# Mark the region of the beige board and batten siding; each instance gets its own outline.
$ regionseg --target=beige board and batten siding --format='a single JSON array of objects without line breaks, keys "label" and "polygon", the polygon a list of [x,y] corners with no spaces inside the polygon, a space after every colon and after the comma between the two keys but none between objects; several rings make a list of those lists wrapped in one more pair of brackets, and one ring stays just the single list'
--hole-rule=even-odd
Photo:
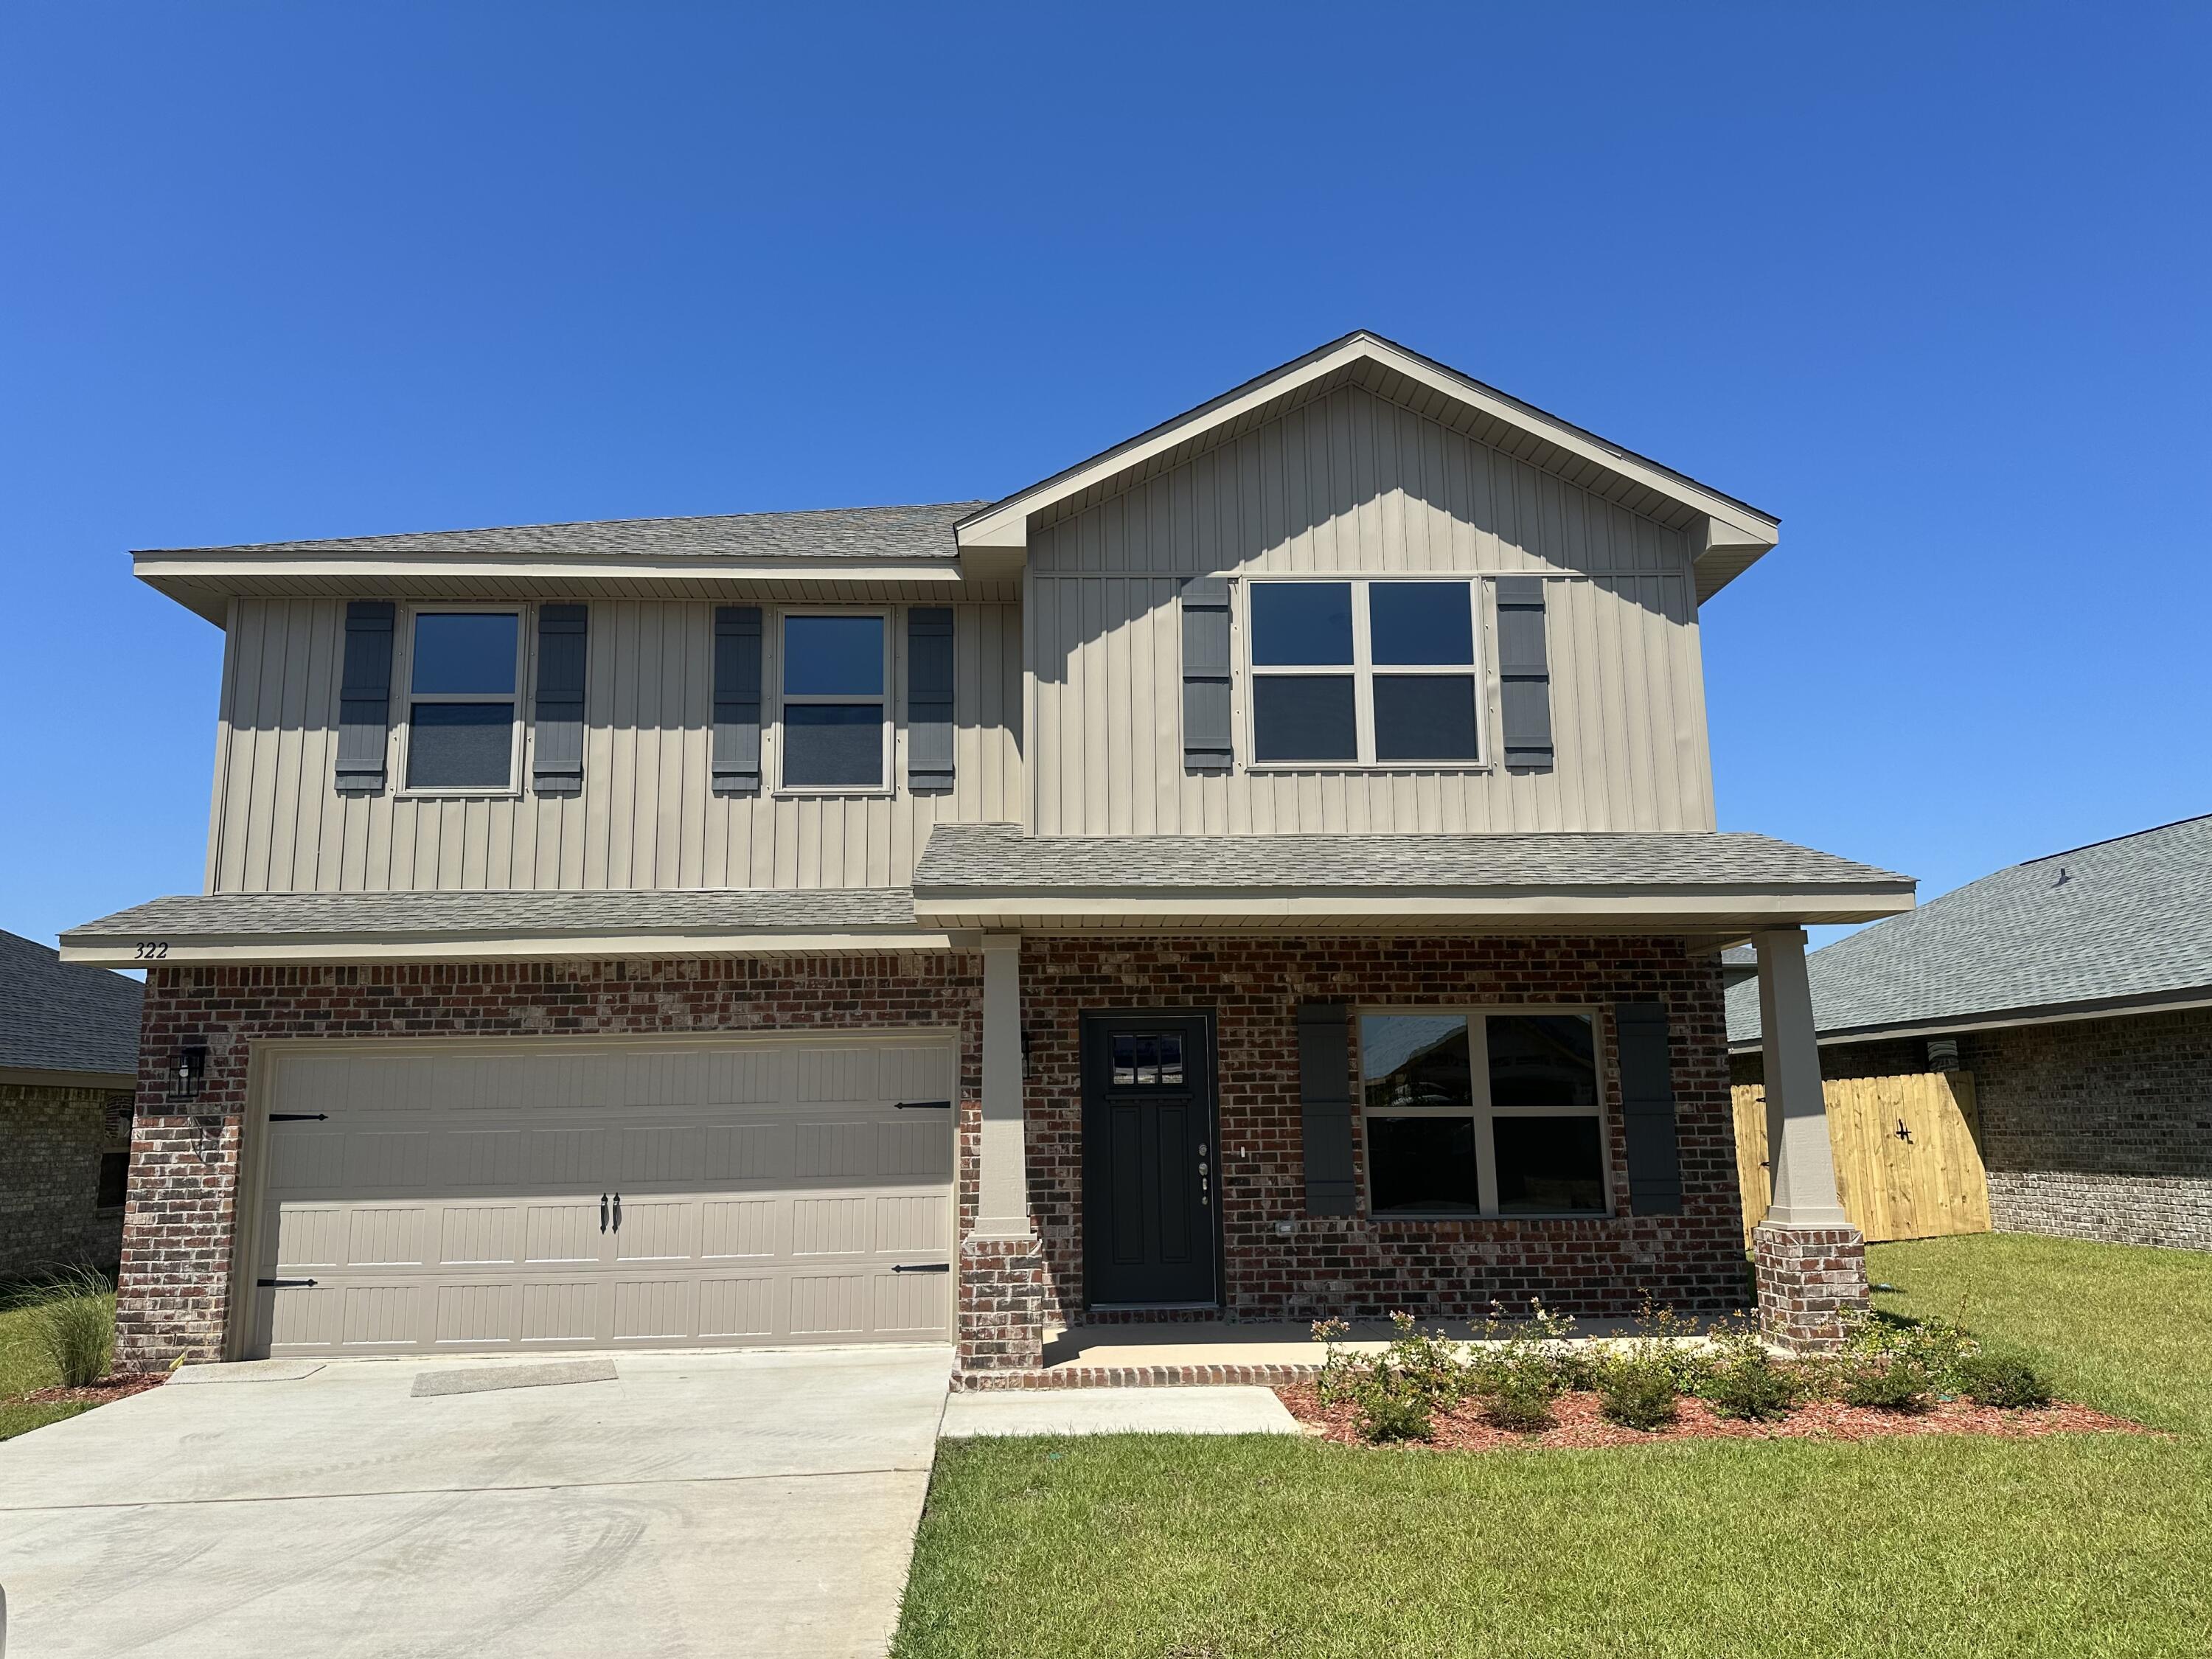
[{"label": "beige board and batten siding", "polygon": [[[1712,830],[1715,823],[1693,572],[1685,536],[1364,391],[1346,386],[1120,494],[1031,531],[1027,596],[1033,702],[1030,822],[1041,835]],[[1249,770],[1243,592],[1236,600],[1239,766],[1227,775],[1187,775],[1182,757],[1179,586],[1188,576],[1389,574],[1552,574],[1546,588],[1557,767],[1546,774],[1448,768]],[[1493,639],[1484,641],[1486,752],[1495,755],[1498,716]]]},{"label": "beige board and batten siding", "polygon": [[[579,796],[409,797],[394,775],[379,796],[340,796],[332,783],[345,604],[323,599],[240,599],[233,608],[223,684],[207,879],[210,892],[903,886],[935,821],[1007,821],[1021,814],[1020,607],[1003,603],[956,603],[955,789],[948,795],[914,795],[904,787],[904,612],[892,606],[895,788],[884,794],[778,796],[770,776],[757,797],[716,797],[710,788],[714,606],[697,603],[593,602],[590,624],[584,788]],[[404,695],[396,662],[392,715],[401,718]]]}]

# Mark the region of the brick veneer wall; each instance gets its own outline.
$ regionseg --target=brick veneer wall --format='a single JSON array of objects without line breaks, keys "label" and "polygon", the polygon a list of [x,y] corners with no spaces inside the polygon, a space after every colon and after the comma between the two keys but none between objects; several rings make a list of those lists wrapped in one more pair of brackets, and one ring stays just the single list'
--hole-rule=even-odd
[{"label": "brick veneer wall", "polygon": [[[277,1038],[569,1035],[636,1036],[958,1025],[961,1236],[973,1221],[972,1146],[980,1109],[981,960],[978,954],[919,954],[640,963],[153,969],[149,975],[129,1205],[123,1226],[118,1369],[160,1365],[178,1356],[219,1358],[228,1313],[232,1248],[236,1237],[238,1153],[254,1047]],[[166,1098],[166,1057],[191,1040],[210,1047],[209,1073],[203,1094],[185,1114]]]},{"label": "brick veneer wall", "polygon": [[[1245,1321],[1376,1315],[1402,1308],[1437,1318],[1479,1317],[1494,1297],[1516,1306],[1537,1295],[1556,1308],[1592,1316],[1633,1312],[1644,1294],[1685,1310],[1737,1309],[1750,1300],[1738,1201],[1718,963],[1670,939],[1182,940],[1102,941],[1070,938],[1027,939],[1022,955],[1024,1035],[1030,1044],[1026,1118],[1031,1206],[1041,1228],[1049,1319],[1076,1320],[1084,1312],[1079,1017],[1085,1012],[1196,1009],[1216,1014],[1225,1313]],[[1295,1006],[1303,999],[1374,1004],[1598,1003],[1607,1079],[1607,1145],[1617,1206],[1627,1205],[1611,1003],[1656,998],[1669,1014],[1685,1200],[1683,1215],[1560,1220],[1391,1221],[1304,1214]],[[1364,1146],[1355,1121],[1355,1154],[1364,1193]]]},{"label": "brick veneer wall", "polygon": [[[2212,1250],[2212,1010],[2189,1010],[1959,1034],[1960,1065],[1973,1075],[1995,1228],[2119,1243]],[[1925,1039],[1832,1045],[1821,1050],[1824,1077],[1896,1075],[1927,1070]],[[1760,1080],[1759,1057],[1739,1054],[1733,1063],[1737,1081]]]},{"label": "brick veneer wall", "polygon": [[129,1145],[131,1096],[107,1089],[0,1082],[0,1281],[68,1265],[113,1266],[119,1255],[124,1212],[97,1206],[101,1154]]}]

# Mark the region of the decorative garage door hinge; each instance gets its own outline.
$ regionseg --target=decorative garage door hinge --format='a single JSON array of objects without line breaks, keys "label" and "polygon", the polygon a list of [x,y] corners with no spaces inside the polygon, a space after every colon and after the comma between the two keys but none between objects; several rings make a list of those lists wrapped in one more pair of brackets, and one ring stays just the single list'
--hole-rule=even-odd
[{"label": "decorative garage door hinge", "polygon": [[892,1271],[896,1273],[950,1273],[950,1263],[932,1263],[928,1264],[894,1264]]},{"label": "decorative garage door hinge", "polygon": [[900,1102],[896,1103],[895,1109],[951,1109],[952,1103],[949,1100]]},{"label": "decorative garage door hinge", "polygon": [[283,1288],[313,1287],[319,1282],[312,1278],[264,1278],[256,1279],[257,1287]]},{"label": "decorative garage door hinge", "polygon": [[327,1115],[319,1113],[270,1113],[268,1118],[269,1121],[327,1121]]}]

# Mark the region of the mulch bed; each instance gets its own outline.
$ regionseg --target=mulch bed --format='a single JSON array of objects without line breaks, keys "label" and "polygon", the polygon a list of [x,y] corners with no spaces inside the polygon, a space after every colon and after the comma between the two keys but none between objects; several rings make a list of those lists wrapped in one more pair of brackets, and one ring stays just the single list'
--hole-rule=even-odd
[{"label": "mulch bed", "polygon": [[28,1403],[71,1403],[105,1404],[149,1390],[167,1382],[167,1372],[112,1375],[85,1387],[56,1387],[33,1391],[18,1397]]},{"label": "mulch bed", "polygon": [[[1472,1400],[1436,1417],[1433,1449],[1473,1451],[1530,1446],[1583,1449],[1713,1438],[1859,1440],[1956,1433],[2023,1438],[2082,1431],[2151,1432],[2142,1425],[2076,1404],[2057,1401],[2046,1407],[2014,1410],[1980,1407],[1963,1399],[1936,1401],[1923,1413],[1851,1407],[1829,1398],[1808,1401],[1778,1421],[1764,1423],[1719,1418],[1702,1399],[1683,1398],[1675,1424],[1653,1432],[1628,1428],[1604,1419],[1595,1393],[1574,1393],[1554,1401],[1557,1427],[1527,1435],[1496,1428],[1482,1419],[1480,1402]],[[1355,1427],[1355,1410],[1349,1403],[1323,1407],[1313,1383],[1298,1383],[1273,1390],[1308,1434],[1347,1444],[1364,1444]]]}]

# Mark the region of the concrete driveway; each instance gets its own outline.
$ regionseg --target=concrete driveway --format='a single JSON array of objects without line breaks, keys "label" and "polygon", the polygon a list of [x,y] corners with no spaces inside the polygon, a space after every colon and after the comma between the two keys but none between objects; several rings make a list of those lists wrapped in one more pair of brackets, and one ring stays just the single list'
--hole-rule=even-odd
[{"label": "concrete driveway", "polygon": [[132,1655],[507,1656],[872,1655],[884,1652],[893,1628],[946,1392],[951,1351],[939,1348],[736,1354],[623,1353],[610,1380],[417,1396],[412,1390],[485,1376],[522,1361],[343,1361],[297,1376],[301,1364],[211,1368],[223,1382],[180,1381],[0,1445],[0,1583],[7,1591],[9,1659]]}]

